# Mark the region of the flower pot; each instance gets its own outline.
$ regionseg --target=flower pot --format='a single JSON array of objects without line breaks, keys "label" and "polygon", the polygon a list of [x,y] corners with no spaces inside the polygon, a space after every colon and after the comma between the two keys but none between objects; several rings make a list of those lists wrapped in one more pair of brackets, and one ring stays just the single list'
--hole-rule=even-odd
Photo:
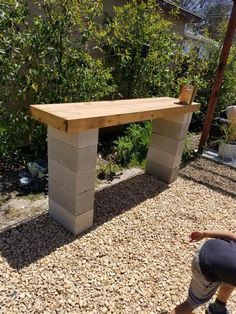
[{"label": "flower pot", "polygon": [[236,160],[236,144],[231,144],[221,143],[219,147],[219,156],[224,160],[232,161]]},{"label": "flower pot", "polygon": [[232,121],[232,120],[236,121],[236,106],[231,106],[227,107],[227,115],[228,119]]}]

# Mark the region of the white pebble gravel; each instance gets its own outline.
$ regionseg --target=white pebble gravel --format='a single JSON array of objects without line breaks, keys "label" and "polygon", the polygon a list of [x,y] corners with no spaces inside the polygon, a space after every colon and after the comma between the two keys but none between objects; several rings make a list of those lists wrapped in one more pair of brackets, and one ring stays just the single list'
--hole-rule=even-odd
[{"label": "white pebble gravel", "polygon": [[[142,173],[97,192],[95,206],[95,223],[92,229],[78,237],[74,237],[51,219],[46,212],[16,226],[3,231],[0,236],[0,313],[15,313],[19,314],[38,313],[68,313],[72,314],[83,313],[148,313],[167,314],[179,302],[185,299],[191,274],[190,265],[192,257],[198,245],[189,244],[188,237],[191,231],[197,229],[208,229],[235,230],[236,222],[236,185],[236,170],[201,159],[194,162],[182,169],[178,180],[169,186],[152,177]],[[236,308],[236,299],[234,295],[229,303],[229,309],[234,312]],[[204,307],[195,312],[204,314]]]}]

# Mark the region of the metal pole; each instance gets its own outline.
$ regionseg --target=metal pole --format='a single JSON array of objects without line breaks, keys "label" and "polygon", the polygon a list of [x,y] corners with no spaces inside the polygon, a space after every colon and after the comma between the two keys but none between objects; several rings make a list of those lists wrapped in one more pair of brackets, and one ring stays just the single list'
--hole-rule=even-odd
[{"label": "metal pole", "polygon": [[215,78],[214,83],[212,87],[211,94],[209,101],[208,108],[206,116],[198,149],[201,154],[208,139],[215,110],[218,97],[222,82],[224,74],[225,67],[227,63],[228,58],[231,46],[232,46],[233,39],[236,28],[236,0],[233,0],[234,3],[229,22],[222,50],[218,67]]}]

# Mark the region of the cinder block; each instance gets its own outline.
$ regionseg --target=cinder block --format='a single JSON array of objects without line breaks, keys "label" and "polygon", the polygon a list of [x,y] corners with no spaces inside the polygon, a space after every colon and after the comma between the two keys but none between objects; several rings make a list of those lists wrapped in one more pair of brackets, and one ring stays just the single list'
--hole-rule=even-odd
[{"label": "cinder block", "polygon": [[181,162],[182,153],[181,153],[177,155],[164,152],[158,149],[152,148],[154,147],[149,147],[147,157],[147,161],[152,161],[156,163],[171,169],[179,166]]},{"label": "cinder block", "polygon": [[59,140],[77,148],[80,148],[89,146],[93,146],[97,145],[98,141],[98,129],[94,129],[77,133],[67,133],[65,132],[52,127],[48,126],[48,135]]},{"label": "cinder block", "polygon": [[184,146],[184,140],[181,140],[173,139],[169,137],[163,136],[159,134],[152,133],[149,146],[161,151],[174,155],[177,155],[182,154]]},{"label": "cinder block", "polygon": [[168,121],[177,123],[182,124],[189,124],[191,121],[192,117],[192,113],[185,113],[183,114],[178,114],[166,115],[162,117],[163,120],[167,120]]},{"label": "cinder block", "polygon": [[65,189],[57,183],[53,181],[53,180],[49,178],[49,198],[69,212],[75,216],[77,216],[81,214],[94,208],[94,196],[95,192],[94,189],[76,195],[74,192],[71,192]]},{"label": "cinder block", "polygon": [[156,177],[162,181],[168,183],[168,184],[173,182],[177,179],[179,170],[179,167],[171,168],[166,167],[155,162],[156,161],[148,160],[146,164],[146,173]]},{"label": "cinder block", "polygon": [[97,145],[84,147],[79,149],[77,148],[50,136],[48,136],[48,158],[52,160],[56,161],[63,166],[73,171],[78,172],[86,170],[92,168],[96,168],[97,150]]},{"label": "cinder block", "polygon": [[84,192],[90,190],[94,189],[95,185],[96,172],[96,168],[89,169],[84,171],[76,172],[72,171],[69,169],[63,166],[57,162],[50,159],[48,161],[49,178],[50,178],[57,183],[67,190],[71,191],[75,194],[79,194]]},{"label": "cinder block", "polygon": [[176,139],[182,140],[186,138],[187,132],[189,127],[189,123],[185,124],[183,124],[172,122],[167,120],[159,119],[155,119],[157,120],[153,120],[153,133],[161,134],[161,135]]},{"label": "cinder block", "polygon": [[94,211],[93,209],[82,214],[78,216],[75,216],[53,201],[54,200],[49,200],[49,213],[56,221],[62,225],[69,231],[75,235],[77,235],[91,227],[93,224],[93,219]]}]

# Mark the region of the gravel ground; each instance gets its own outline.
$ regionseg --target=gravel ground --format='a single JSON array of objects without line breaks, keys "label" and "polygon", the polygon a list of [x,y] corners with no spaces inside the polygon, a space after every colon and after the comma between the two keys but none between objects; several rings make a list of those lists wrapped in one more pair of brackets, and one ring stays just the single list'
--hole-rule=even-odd
[{"label": "gravel ground", "polygon": [[[77,237],[72,236],[50,218],[47,213],[43,213],[8,230],[4,230],[0,235],[0,313],[150,313],[167,314],[173,306],[186,297],[190,274],[190,262],[198,244],[188,244],[188,234],[195,229],[220,229],[235,230],[236,220],[235,216],[236,206],[235,198],[236,194],[236,172],[232,169],[206,160],[200,159],[183,168],[177,181],[169,186],[152,177],[141,173],[124,181],[97,191],[95,205],[95,226],[87,232]],[[236,307],[236,296],[234,295],[229,303],[229,308],[234,314]],[[195,312],[204,314],[204,307]]]}]

